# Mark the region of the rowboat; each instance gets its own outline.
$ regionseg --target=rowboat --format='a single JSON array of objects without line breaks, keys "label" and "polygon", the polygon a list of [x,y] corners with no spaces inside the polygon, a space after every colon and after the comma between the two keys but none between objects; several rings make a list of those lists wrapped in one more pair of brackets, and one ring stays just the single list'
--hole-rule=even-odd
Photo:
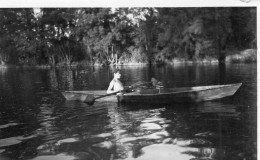
[{"label": "rowboat", "polygon": [[[220,85],[202,86],[189,87],[175,88],[137,88],[133,92],[105,97],[98,99],[98,101],[104,101],[124,103],[170,103],[197,102],[208,101],[222,98],[234,95],[243,83],[237,83],[235,84]],[[89,95],[93,95],[97,97],[107,94],[105,90],[94,90],[92,91],[66,91],[62,92],[62,94],[66,100],[78,100],[84,102]]]}]

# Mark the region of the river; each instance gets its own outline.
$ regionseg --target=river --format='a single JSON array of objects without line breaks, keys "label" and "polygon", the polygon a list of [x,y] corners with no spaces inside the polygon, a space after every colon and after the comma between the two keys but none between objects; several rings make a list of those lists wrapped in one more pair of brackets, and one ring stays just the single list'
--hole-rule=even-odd
[{"label": "river", "polygon": [[156,160],[160,159],[197,160],[207,159],[220,160],[234,160],[241,159],[252,160],[257,159],[257,71],[256,64],[228,64],[224,66],[212,65],[197,65],[187,64],[185,65],[147,66],[129,66],[121,67],[122,75],[121,81],[127,86],[139,81],[149,81],[153,77],[159,80],[167,87],[175,87],[198,86],[235,83],[244,83],[235,95],[228,98],[196,104],[173,104],[155,105],[151,104],[125,105],[109,102],[97,102],[92,106],[76,101],[65,101],[58,91],[65,90],[82,90],[107,89],[109,83],[113,76],[110,68],[102,68],[94,67],[67,69],[5,68],[0,69],[0,160],[20,159],[47,160],[56,160],[60,159],[67,160],[91,160],[136,159]]}]

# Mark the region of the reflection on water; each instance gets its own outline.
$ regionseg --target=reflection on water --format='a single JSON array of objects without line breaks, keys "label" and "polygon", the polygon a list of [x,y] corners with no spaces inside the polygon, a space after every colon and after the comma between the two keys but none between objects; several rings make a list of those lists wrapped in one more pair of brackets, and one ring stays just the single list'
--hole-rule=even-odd
[{"label": "reflection on water", "polygon": [[122,80],[126,86],[141,80],[148,82],[152,76],[160,80],[168,87],[175,87],[232,83],[242,82],[243,86],[233,97],[220,100],[196,104],[181,104],[155,105],[148,104],[130,105],[121,105],[110,102],[96,102],[92,107],[78,101],[65,101],[57,90],[71,90],[106,89],[109,82],[113,77],[110,69],[102,68],[66,69],[50,70],[28,69],[6,69],[0,71],[0,159],[6,160],[13,159],[53,160],[60,159],[76,160],[95,159],[147,159],[151,160],[164,159],[179,159],[183,160],[206,159],[256,159],[256,67],[252,65],[238,65],[221,67],[215,66],[189,66],[141,67],[122,67]]}]

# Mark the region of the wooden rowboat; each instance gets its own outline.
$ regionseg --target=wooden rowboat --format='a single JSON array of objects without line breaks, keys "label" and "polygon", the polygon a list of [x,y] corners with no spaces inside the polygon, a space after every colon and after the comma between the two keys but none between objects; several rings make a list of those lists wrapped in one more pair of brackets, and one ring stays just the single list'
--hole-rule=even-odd
[{"label": "wooden rowboat", "polygon": [[[155,89],[139,88],[133,92],[117,95],[119,96],[114,96],[104,97],[97,100],[99,101],[107,101],[125,103],[171,103],[175,102],[179,103],[188,102],[199,102],[213,100],[222,98],[234,95],[235,93],[240,87],[243,83],[239,83],[235,84],[220,85],[204,86],[191,87],[175,88],[159,88]],[[90,94],[96,97],[101,96],[106,94],[106,90],[96,90],[92,91],[68,91],[62,92],[63,96],[68,100],[75,100],[84,101]]]}]

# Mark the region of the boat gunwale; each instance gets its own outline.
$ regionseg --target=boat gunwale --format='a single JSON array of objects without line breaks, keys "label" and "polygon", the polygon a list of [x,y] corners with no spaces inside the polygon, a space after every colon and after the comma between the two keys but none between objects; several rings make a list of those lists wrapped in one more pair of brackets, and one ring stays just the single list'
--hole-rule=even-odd
[{"label": "boat gunwale", "polygon": [[[125,94],[119,96],[127,97],[142,96],[161,96],[174,94],[183,93],[191,93],[203,91],[218,89],[228,87],[236,86],[238,87],[237,91],[239,89],[242,84],[243,83],[236,83],[232,84],[217,85],[203,86],[196,86],[199,87],[208,87],[204,89],[203,88],[198,90],[194,90],[178,91],[174,91],[166,93],[162,93],[142,94],[131,94],[136,92],[130,92],[130,94]],[[63,93],[74,94],[88,95],[92,94],[96,94],[96,96],[99,96],[104,94],[101,92],[105,92],[105,90],[92,90],[88,91],[86,90],[84,91],[81,90],[77,91],[62,91]],[[182,88],[190,88],[188,87],[179,87]],[[177,89],[175,88],[168,88],[171,89]],[[100,94],[96,93],[98,92],[102,93]],[[209,88],[212,87],[215,86],[214,88]],[[90,93],[85,93],[85,92],[89,92]],[[192,88],[194,87],[189,87]],[[136,93],[138,93],[137,91]]]}]

